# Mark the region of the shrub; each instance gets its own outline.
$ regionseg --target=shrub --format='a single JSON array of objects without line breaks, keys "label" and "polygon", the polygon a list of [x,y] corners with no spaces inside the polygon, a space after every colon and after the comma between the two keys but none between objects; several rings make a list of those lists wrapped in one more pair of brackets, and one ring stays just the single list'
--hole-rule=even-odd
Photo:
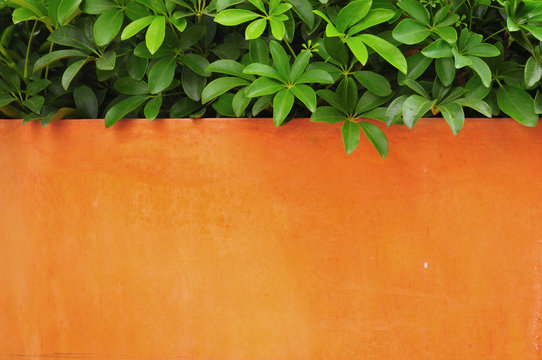
[{"label": "shrub", "polygon": [[413,127],[418,119],[429,114],[443,117],[455,135],[461,130],[466,117],[507,115],[526,126],[535,126],[542,111],[541,78],[542,2],[535,0],[360,0],[353,1],[305,0],[0,0],[0,110],[6,117],[23,118],[24,122],[38,120],[44,125],[63,118],[104,117],[106,128],[126,117],[144,116],[150,120],[160,117],[243,117],[272,116],[277,127],[296,117],[309,117],[315,122],[340,123],[345,149],[348,154],[355,150],[362,132],[384,158],[387,154],[388,142],[383,132],[366,118]]}]

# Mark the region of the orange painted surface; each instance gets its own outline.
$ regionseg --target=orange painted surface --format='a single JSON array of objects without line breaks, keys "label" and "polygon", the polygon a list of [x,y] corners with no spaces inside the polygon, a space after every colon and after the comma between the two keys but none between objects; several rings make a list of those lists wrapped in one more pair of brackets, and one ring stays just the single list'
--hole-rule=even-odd
[{"label": "orange painted surface", "polygon": [[39,124],[22,125],[17,121],[0,121],[0,359],[42,358],[246,360],[309,359],[542,359],[542,127],[527,129],[510,120],[470,120],[455,139],[443,120],[421,120],[412,132],[398,126],[386,130],[392,149],[385,161],[364,141],[350,158],[344,154],[338,126],[311,123],[300,119],[276,129],[270,120],[188,120],[124,121],[106,131],[101,121],[61,121],[42,129]]}]

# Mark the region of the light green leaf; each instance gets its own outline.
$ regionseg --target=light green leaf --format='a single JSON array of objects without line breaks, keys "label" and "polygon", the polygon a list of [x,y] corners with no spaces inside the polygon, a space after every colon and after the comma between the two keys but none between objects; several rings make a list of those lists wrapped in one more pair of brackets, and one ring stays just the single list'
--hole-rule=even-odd
[{"label": "light green leaf", "polygon": [[269,44],[270,51],[272,56],[273,62],[278,71],[285,79],[289,79],[290,68],[289,59],[283,47],[277,42],[272,40]]},{"label": "light green leaf", "polygon": [[445,58],[452,57],[452,48],[447,42],[442,39],[438,39],[424,48],[422,51],[423,55],[429,58]]},{"label": "light green leaf", "polygon": [[391,19],[395,16],[395,11],[390,9],[378,8],[372,8],[369,12],[363,19],[361,22],[351,27],[348,32],[348,35],[351,36],[355,35],[363,30],[382,23],[387,21]]},{"label": "light green leaf", "polygon": [[[478,74],[481,79],[484,86],[488,87],[491,85],[491,81],[492,77],[490,68],[489,67],[486,62],[479,58],[477,57],[469,56],[467,57],[471,60],[471,64],[468,66],[471,68]],[[457,68],[457,63],[456,66]]]},{"label": "light green leaf", "polygon": [[367,63],[368,57],[368,52],[366,47],[363,41],[358,37],[350,37],[345,39],[348,46],[354,55],[360,62],[363,66]]},{"label": "light green leaf", "polygon": [[214,21],[222,25],[229,26],[233,26],[256,19],[261,16],[260,15],[251,11],[247,10],[239,9],[228,9],[220,12],[216,15]]},{"label": "light green leaf", "polygon": [[30,109],[30,110],[36,114],[40,114],[41,109],[45,101],[44,97],[39,95],[36,95],[24,101],[23,100],[23,105]]},{"label": "light green leaf", "polygon": [[405,74],[407,74],[407,62],[401,51],[396,47],[390,43],[383,39],[374,35],[370,34],[361,34],[359,36],[363,42],[374,50],[382,57],[392,65],[398,69]]},{"label": "light green leaf", "polygon": [[[252,72],[246,70],[244,65],[236,61],[232,60],[225,59],[223,60],[218,60],[214,62],[207,66],[205,70],[209,72],[214,72],[226,74],[243,78],[252,81],[254,80],[254,77],[250,75]],[[246,68],[250,67],[256,64],[251,64]]]},{"label": "light green leaf", "polygon": [[403,105],[409,95],[403,95],[398,97],[391,102],[387,109],[386,116],[386,126],[390,126],[393,124],[399,123],[401,119],[403,111]]},{"label": "light green leaf", "polygon": [[78,10],[79,12],[78,7],[82,0],[61,0],[58,7],[57,13],[58,23],[61,24],[65,24],[68,19]]},{"label": "light green leaf", "polygon": [[285,26],[283,22],[275,18],[271,18],[269,21],[271,31],[273,35],[276,39],[281,40],[284,38],[285,32],[286,31]]},{"label": "light green leaf", "polygon": [[147,30],[145,38],[147,47],[150,53],[154,54],[162,44],[164,40],[165,36],[165,17],[161,16],[156,16],[152,21]]},{"label": "light green leaf", "polygon": [[328,84],[333,84],[333,77],[327,72],[322,70],[315,69],[313,70],[309,70],[305,72],[300,76],[296,79],[296,84],[313,83]]},{"label": "light green leaf", "polygon": [[437,34],[444,40],[449,44],[453,44],[457,42],[457,33],[455,29],[455,28],[448,26],[444,27],[439,27],[434,29],[433,32]]},{"label": "light green leaf", "polygon": [[304,50],[298,55],[293,64],[290,71],[290,74],[289,78],[294,82],[303,74],[309,62],[311,57],[311,53],[308,51]]},{"label": "light green leaf", "polygon": [[83,57],[87,57],[88,55],[82,51],[76,50],[58,50],[46,54],[37,60],[34,64],[34,72],[45,67],[54,62],[65,58],[78,56]]},{"label": "light green leaf", "polygon": [[121,34],[121,40],[125,40],[133,36],[149,25],[155,18],[155,16],[148,16],[141,18],[132,22],[126,26],[123,30]]},{"label": "light green leaf", "polygon": [[537,40],[542,41],[542,27],[535,26],[531,25],[521,25],[521,27],[529,31]]},{"label": "light green leaf", "polygon": [[464,107],[468,107],[473,109],[487,117],[492,117],[492,113],[491,108],[485,101],[472,97],[467,97],[465,98],[461,98],[454,101],[456,103]]},{"label": "light green leaf", "polygon": [[245,39],[247,40],[259,38],[263,33],[265,30],[267,23],[266,19],[257,19],[248,25],[245,31]]},{"label": "light green leaf", "polygon": [[245,89],[247,88],[241,88],[235,95],[232,102],[232,107],[236,116],[239,117],[243,116],[244,113],[251,100],[251,98],[246,97],[245,94]]},{"label": "light green leaf", "polygon": [[411,80],[415,80],[421,76],[427,69],[432,62],[432,59],[424,56],[421,52],[417,52],[407,58],[408,74],[398,73],[397,79],[400,86],[404,85],[404,81],[407,79]]},{"label": "light green leaf", "polygon": [[66,68],[66,69],[63,74],[61,81],[62,87],[66,90],[67,90],[71,82],[75,76],[80,70],[89,60],[88,57],[87,59],[83,59],[79,60],[76,61]]}]

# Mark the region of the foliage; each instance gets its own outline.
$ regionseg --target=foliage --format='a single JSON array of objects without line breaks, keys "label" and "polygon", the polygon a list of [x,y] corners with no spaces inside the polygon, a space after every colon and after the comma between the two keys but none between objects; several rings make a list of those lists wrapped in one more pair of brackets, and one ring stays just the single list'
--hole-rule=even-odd
[{"label": "foliage", "polygon": [[208,0],[0,0],[0,111],[5,116],[46,124],[63,118],[104,117],[106,128],[127,117],[145,116],[149,121],[159,117],[243,117],[272,116],[277,127],[296,117],[310,117],[313,122],[339,123],[346,152],[354,152],[362,132],[383,158],[388,154],[388,143],[382,129],[366,119],[374,119],[387,125],[404,124],[411,129],[422,116],[442,116],[456,135],[460,131],[467,116],[509,116],[526,126],[536,126],[542,110],[542,1],[534,0]]}]

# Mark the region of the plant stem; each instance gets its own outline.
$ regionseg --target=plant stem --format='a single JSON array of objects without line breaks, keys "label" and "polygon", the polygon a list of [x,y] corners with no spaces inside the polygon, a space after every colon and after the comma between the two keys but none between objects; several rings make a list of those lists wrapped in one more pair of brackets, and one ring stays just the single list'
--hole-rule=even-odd
[{"label": "plant stem", "polygon": [[285,41],[287,45],[287,46],[292,54],[295,60],[297,57],[295,53],[291,47],[288,41]]},{"label": "plant stem", "polygon": [[28,76],[28,63],[29,55],[31,44],[33,37],[34,32],[37,24],[37,20],[35,20],[30,34],[27,46],[25,59],[24,68],[24,74],[23,78],[26,79]]},{"label": "plant stem", "polygon": [[[45,71],[45,79],[47,79],[48,75],[49,65],[47,65]],[[49,53],[51,53],[53,48],[54,44],[55,43],[51,42],[49,50]]]}]

